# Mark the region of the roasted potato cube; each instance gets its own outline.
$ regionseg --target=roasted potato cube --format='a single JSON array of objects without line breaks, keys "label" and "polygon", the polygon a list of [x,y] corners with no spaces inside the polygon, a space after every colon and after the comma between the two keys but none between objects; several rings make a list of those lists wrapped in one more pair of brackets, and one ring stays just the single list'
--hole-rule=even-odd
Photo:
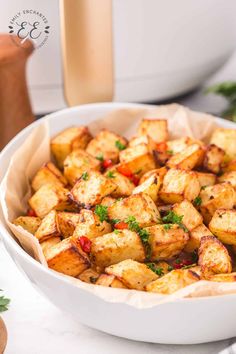
[{"label": "roasted potato cube", "polygon": [[142,184],[144,182],[153,175],[156,175],[157,174],[161,179],[162,182],[165,175],[167,173],[167,169],[166,167],[162,167],[160,168],[151,170],[147,172],[141,177],[139,185],[140,184]]},{"label": "roasted potato cube", "polygon": [[217,209],[223,208],[228,209],[232,209],[234,205],[236,198],[234,189],[230,183],[223,183],[221,184],[217,184],[213,186],[209,186],[201,190],[200,195],[201,202],[200,211],[204,219],[204,222],[208,224],[210,221],[214,213]]},{"label": "roasted potato cube", "polygon": [[110,159],[114,162],[117,162],[119,157],[119,152],[121,147],[124,148],[127,146],[127,140],[123,137],[119,135],[105,129],[104,129],[97,134],[95,138],[90,141],[86,149],[86,151],[90,154],[95,157],[101,156],[105,159]]},{"label": "roasted potato cube", "polygon": [[158,200],[158,193],[162,183],[162,180],[160,176],[156,173],[151,176],[145,181],[134,189],[132,193],[133,194],[145,193],[146,194],[150,196],[152,200],[156,203]]},{"label": "roasted potato cube", "polygon": [[51,140],[51,149],[54,156],[55,157],[59,167],[63,168],[63,163],[66,157],[72,150],[77,149],[85,149],[88,143],[92,138],[92,137],[87,127],[83,126],[79,127],[74,127],[68,128],[60,133]]},{"label": "roasted potato cube", "polygon": [[163,294],[171,294],[179,290],[200,280],[200,278],[197,273],[189,269],[180,269],[176,270],[173,270],[167,274],[160,278],[150,283],[146,286],[146,291],[151,292]]},{"label": "roasted potato cube", "polygon": [[174,155],[181,152],[187,148],[188,146],[193,144],[194,142],[194,140],[192,138],[188,137],[183,137],[178,139],[172,140],[167,142],[167,149],[172,152],[173,156]]},{"label": "roasted potato cube", "polygon": [[202,216],[188,200],[183,200],[182,202],[174,205],[173,208],[174,213],[178,215],[183,217],[182,220],[183,225],[190,231],[191,231],[198,226],[202,224],[203,220]]},{"label": "roasted potato cube", "polygon": [[143,262],[145,259],[145,253],[144,248],[142,242],[140,238],[136,233],[126,229],[117,232],[113,232],[96,238],[92,240],[92,244],[91,251],[92,259],[95,263],[97,265],[101,267],[106,267],[110,265],[115,264],[123,260],[131,258],[138,261]]},{"label": "roasted potato cube", "polygon": [[224,150],[223,150],[219,147],[213,144],[210,144],[207,148],[205,154],[205,155],[203,163],[203,167],[210,172],[212,172],[216,174],[219,173],[221,166],[224,160],[225,154]]},{"label": "roasted potato cube", "polygon": [[190,236],[188,241],[186,245],[185,246],[184,251],[191,253],[200,247],[201,238],[205,236],[213,236],[213,235],[210,231],[204,224],[201,224],[195,228],[190,232]]},{"label": "roasted potato cube", "polygon": [[68,275],[75,277],[79,276],[84,270],[90,267],[90,263],[88,255],[81,249],[80,245],[79,240],[74,239],[73,237],[69,237],[60,242],[53,246],[48,250],[46,254],[46,258],[49,268],[62,273]]},{"label": "roasted potato cube", "polygon": [[110,207],[109,206],[116,202],[116,199],[110,196],[107,196],[103,198],[100,204],[104,206]]},{"label": "roasted potato cube", "polygon": [[216,175],[212,174],[213,173],[209,173],[194,171],[196,174],[198,178],[199,184],[200,182],[201,189],[203,189],[207,186],[211,186],[215,184],[216,182]]},{"label": "roasted potato cube", "polygon": [[133,289],[140,290],[144,290],[146,285],[153,281],[157,279],[158,277],[146,264],[140,263],[131,259],[127,259],[119,263],[110,266],[105,269],[106,273],[118,277],[128,288]]},{"label": "roasted potato cube", "polygon": [[230,171],[232,172],[227,172],[222,175],[218,178],[218,180],[220,183],[224,182],[228,182],[232,184],[232,185],[236,190],[236,171]]},{"label": "roasted potato cube", "polygon": [[70,193],[70,198],[76,203],[80,206],[87,208],[95,205],[100,203],[103,198],[108,195],[115,191],[117,188],[116,184],[111,179],[107,178],[99,172],[90,170],[86,179],[86,180],[82,179],[82,178],[78,180],[72,189]]},{"label": "roasted potato cube", "polygon": [[35,236],[39,241],[40,242],[44,241],[52,237],[60,237],[60,233],[57,222],[57,212],[54,210],[53,210],[43,218],[41,223],[35,234]]},{"label": "roasted potato cube", "polygon": [[229,161],[222,166],[222,170],[223,172],[227,172],[236,171],[236,159],[235,159],[231,161]]},{"label": "roasted potato cube", "polygon": [[135,186],[130,180],[129,178],[123,175],[116,170],[116,168],[110,168],[105,174],[106,177],[110,179],[115,183],[117,187],[116,189],[111,195],[116,198],[126,196],[130,196]]},{"label": "roasted potato cube", "polygon": [[34,235],[41,223],[41,219],[38,217],[25,216],[21,216],[17,218],[12,222],[17,226],[21,226],[24,229],[28,231],[30,233]]},{"label": "roasted potato cube", "polygon": [[179,225],[175,224],[168,224],[164,225],[156,225],[146,228],[149,234],[149,243],[151,247],[151,261],[165,260],[169,259],[179,254],[186,244],[189,238],[189,236]]},{"label": "roasted potato cube", "polygon": [[167,120],[163,119],[143,119],[140,124],[138,130],[138,135],[148,135],[157,143],[159,143],[168,140],[168,131]]},{"label": "roasted potato cube", "polygon": [[135,194],[121,200],[117,200],[117,202],[108,207],[108,215],[110,219],[118,219],[124,221],[131,216],[135,217],[137,222],[139,223],[140,227],[150,226],[159,223],[160,215],[155,204],[151,198],[151,197],[144,193],[139,194]]},{"label": "roasted potato cube", "polygon": [[129,172],[130,174],[134,174],[141,178],[145,173],[156,168],[156,164],[153,155],[149,153],[145,153],[147,154],[140,155],[129,161],[120,163],[120,164],[116,166],[117,171],[123,174],[123,171]]},{"label": "roasted potato cube", "polygon": [[45,256],[45,257],[47,256],[47,252],[49,252],[50,248],[55,245],[59,243],[60,241],[61,243],[61,238],[58,236],[54,237],[52,237],[40,243],[40,245]]},{"label": "roasted potato cube", "polygon": [[101,274],[96,282],[96,285],[107,286],[105,287],[120,288],[127,288],[118,278],[113,275],[103,274]]},{"label": "roasted potato cube", "polygon": [[167,165],[168,167],[173,168],[177,168],[186,170],[190,170],[192,169],[202,161],[204,155],[204,151],[200,145],[198,144],[192,144],[180,152],[174,155],[168,160]]},{"label": "roasted potato cube", "polygon": [[163,182],[163,186],[159,194],[161,199],[166,203],[176,203],[180,202],[185,199],[191,201],[195,199],[198,195],[200,191],[200,185],[198,179],[196,175],[193,171],[186,171],[178,169],[171,169],[165,174]]},{"label": "roasted potato cube", "polygon": [[147,154],[149,152],[147,144],[143,144],[145,143],[141,144],[140,144],[133,147],[128,147],[127,149],[120,151],[119,158],[121,163],[131,161],[137,157],[140,156]]},{"label": "roasted potato cube", "polygon": [[79,213],[65,212],[58,212],[57,215],[57,220],[58,228],[62,237],[65,238],[72,236],[77,224],[78,224],[81,218],[81,216]]},{"label": "roasted potato cube", "polygon": [[44,164],[38,171],[34,177],[31,184],[34,191],[36,191],[41,187],[44,185],[50,183],[48,184],[58,185],[62,187],[64,187],[67,185],[67,181],[60,171],[52,162],[47,162],[49,163]]},{"label": "roasted potato cube", "polygon": [[148,135],[142,135],[144,136],[140,136],[132,138],[129,142],[129,147],[134,147],[141,144],[146,144],[147,146],[148,151],[151,153],[155,150],[157,145],[155,141]]},{"label": "roasted potato cube", "polygon": [[226,159],[227,161],[232,160],[236,158],[236,131],[235,129],[217,128],[213,133],[210,142],[212,144],[214,144],[224,150],[226,154]]},{"label": "roasted potato cube", "polygon": [[71,203],[68,198],[69,190],[66,189],[59,186],[50,184],[44,185],[38,190],[33,195],[28,202],[31,208],[35,211],[36,215],[42,218],[49,213],[52,209],[59,210],[67,210],[71,208]]},{"label": "roasted potato cube", "polygon": [[218,282],[235,282],[236,280],[236,272],[232,272],[234,273],[219,274],[213,275],[209,277],[210,282],[211,281]]},{"label": "roasted potato cube", "polygon": [[236,210],[217,209],[219,210],[216,210],[209,224],[209,228],[212,233],[222,242],[226,244],[232,245],[236,245]]},{"label": "roasted potato cube", "polygon": [[212,236],[206,236],[201,238],[200,248],[199,249],[199,259],[198,263],[201,267],[202,277],[208,279],[211,275],[215,274],[228,273],[232,273],[232,268],[231,259],[228,252],[226,248],[216,237]]},{"label": "roasted potato cube", "polygon": [[76,149],[69,154],[64,161],[64,174],[67,179],[72,186],[82,175],[85,180],[87,177],[86,172],[91,169],[98,170],[100,170],[100,162],[95,158],[83,150],[79,149]]},{"label": "roasted potato cube", "polygon": [[87,269],[81,273],[78,277],[81,281],[92,284],[95,284],[98,279],[100,275],[97,271],[91,268],[89,268]]},{"label": "roasted potato cube", "polygon": [[109,233],[112,231],[112,227],[109,223],[105,221],[101,222],[98,216],[95,214],[90,210],[84,210],[86,209],[80,211],[80,219],[77,225],[73,234],[74,237],[79,238],[82,236],[86,236],[90,239]]}]

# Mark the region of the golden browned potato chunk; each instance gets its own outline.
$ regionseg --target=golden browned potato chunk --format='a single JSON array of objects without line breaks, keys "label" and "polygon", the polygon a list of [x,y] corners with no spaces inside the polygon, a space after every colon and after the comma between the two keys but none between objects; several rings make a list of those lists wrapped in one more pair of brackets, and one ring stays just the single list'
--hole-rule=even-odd
[{"label": "golden browned potato chunk", "polygon": [[73,234],[74,237],[79,238],[82,236],[85,236],[90,239],[109,233],[112,231],[112,227],[109,223],[105,221],[101,222],[98,216],[91,211],[92,210],[87,210],[83,209],[80,213],[80,219],[77,225]]},{"label": "golden browned potato chunk", "polygon": [[157,143],[159,143],[168,140],[168,129],[167,120],[163,119],[143,119],[140,124],[138,130],[138,135],[148,135]]},{"label": "golden browned potato chunk", "polygon": [[227,244],[232,245],[236,245],[236,210],[232,210],[221,209],[217,210],[216,210],[213,216],[209,225],[209,228],[214,235],[224,243]]},{"label": "golden browned potato chunk", "polygon": [[219,173],[221,166],[224,160],[225,154],[224,150],[223,150],[219,147],[213,144],[211,144],[207,147],[203,163],[203,167],[210,172],[212,172],[216,174]]},{"label": "golden browned potato chunk", "polygon": [[88,256],[81,248],[78,240],[74,239],[73,237],[69,237],[60,242],[53,246],[48,250],[46,254],[46,258],[49,268],[67,275],[71,276],[76,277],[86,269],[90,267],[90,262]]},{"label": "golden browned potato chunk", "polygon": [[132,216],[136,218],[136,220],[141,227],[150,226],[159,223],[160,215],[155,204],[151,198],[151,197],[144,193],[139,194],[134,194],[127,198],[121,200],[117,200],[117,202],[108,207],[108,215],[110,219],[117,219],[123,221],[125,221],[128,217]]},{"label": "golden browned potato chunk", "polygon": [[190,170],[192,169],[202,161],[204,154],[204,152],[202,148],[199,144],[192,144],[185,149],[178,153],[174,155],[168,160],[167,165],[168,167],[173,168],[177,168],[186,170]]},{"label": "golden browned potato chunk", "polygon": [[65,212],[58,212],[57,215],[57,220],[58,228],[62,237],[65,238],[72,236],[77,224],[78,224],[81,218],[81,216],[79,213]]},{"label": "golden browned potato chunk", "polygon": [[104,206],[110,207],[108,206],[112,205],[115,201],[116,203],[116,199],[110,196],[107,196],[103,198],[100,204]]},{"label": "golden browned potato chunk", "polygon": [[128,147],[127,149],[120,151],[119,158],[121,163],[127,162],[132,160],[139,156],[145,155],[145,154],[149,153],[148,147],[146,143],[145,145],[144,143],[132,147]]},{"label": "golden browned potato chunk", "polygon": [[235,191],[231,184],[229,183],[223,183],[221,184],[217,184],[213,186],[209,186],[201,190],[200,194],[200,198],[201,202],[200,211],[204,219],[204,222],[208,224],[210,221],[215,211],[220,208],[231,209],[233,208],[235,201]]},{"label": "golden browned potato chunk", "polygon": [[158,200],[158,193],[162,183],[162,180],[160,176],[156,173],[152,175],[146,180],[141,184],[134,189],[132,193],[133,194],[145,193],[146,194],[150,196],[152,200],[156,203]]},{"label": "golden browned potato chunk", "polygon": [[87,176],[87,171],[91,169],[98,170],[100,169],[100,162],[95,158],[83,150],[79,149],[76,149],[69,154],[64,161],[64,174],[67,179],[71,185],[75,185],[74,184],[78,178],[79,179],[82,175],[82,178],[86,180]]},{"label": "golden browned potato chunk", "polygon": [[72,150],[77,149],[85,149],[88,143],[92,138],[92,137],[87,127],[82,126],[80,127],[72,127],[65,130],[60,133],[51,140],[51,149],[53,154],[57,161],[59,167],[63,168],[63,163],[66,157]]},{"label": "golden browned potato chunk", "polygon": [[57,222],[57,212],[54,210],[53,210],[43,218],[41,223],[35,234],[35,236],[39,241],[40,242],[44,241],[52,237],[60,237],[60,233]]},{"label": "golden browned potato chunk", "polygon": [[110,179],[115,183],[117,187],[116,189],[111,195],[116,198],[126,196],[130,196],[135,186],[134,185],[130,180],[129,178],[123,175],[116,170],[116,168],[110,168],[105,174],[106,177]]},{"label": "golden browned potato chunk", "polygon": [[181,152],[187,148],[188,146],[193,144],[194,142],[194,140],[192,138],[188,137],[183,137],[178,139],[172,140],[167,142],[167,147],[170,152],[174,155]]},{"label": "golden browned potato chunk", "polygon": [[96,285],[107,286],[105,287],[120,288],[127,288],[118,278],[113,275],[103,274],[101,274],[96,282]]},{"label": "golden browned potato chunk", "polygon": [[236,171],[236,159],[233,160],[228,162],[223,165],[222,168],[223,172],[227,172]]},{"label": "golden browned potato chunk", "polygon": [[105,269],[106,273],[113,275],[119,278],[128,288],[133,289],[140,290],[144,290],[146,285],[153,281],[157,279],[158,277],[146,264],[140,263],[131,259],[127,259],[119,263],[110,266]]},{"label": "golden browned potato chunk", "polygon": [[142,242],[140,238],[136,233],[126,229],[125,230],[115,231],[111,233],[98,237],[92,240],[92,244],[91,251],[92,259],[97,266],[105,267],[110,265],[115,264],[123,260],[131,258],[138,261],[143,262],[145,259],[145,253],[144,248]]},{"label": "golden browned potato chunk", "polygon": [[81,273],[78,277],[81,281],[92,284],[95,284],[98,279],[100,275],[97,271],[91,268],[89,268],[87,269]]},{"label": "golden browned potato chunk", "polygon": [[33,195],[28,202],[31,208],[35,211],[36,215],[42,218],[49,213],[52,209],[59,210],[67,210],[71,208],[71,203],[68,197],[69,190],[56,185],[47,184],[44,185],[38,190]]},{"label": "golden browned potato chunk", "polygon": [[62,187],[63,187],[67,185],[67,181],[60,171],[52,162],[49,162],[45,164],[38,170],[32,181],[32,188],[36,191],[41,187],[44,185],[50,183],[48,184],[58,185]]},{"label": "golden browned potato chunk", "polygon": [[232,172],[227,172],[223,174],[223,175],[218,178],[218,180],[220,183],[224,182],[228,182],[232,184],[232,185],[236,190],[236,171],[230,171]]},{"label": "golden browned potato chunk", "polygon": [[207,186],[211,186],[215,184],[216,182],[216,175],[212,174],[213,173],[209,173],[194,171],[196,174],[201,187],[203,189]]},{"label": "golden browned potato chunk", "polygon": [[157,280],[150,283],[146,286],[146,291],[151,292],[163,294],[171,294],[179,290],[200,280],[200,278],[197,273],[189,269],[180,269],[176,270],[173,270],[167,274]]},{"label": "golden browned potato chunk", "polygon": [[40,245],[45,256],[46,258],[47,254],[47,253],[51,247],[59,243],[60,241],[61,243],[61,238],[58,236],[54,237],[52,237],[40,243]]},{"label": "golden browned potato chunk", "polygon": [[138,176],[139,178],[143,176],[146,172],[150,171],[156,168],[156,164],[153,155],[149,153],[144,153],[146,154],[140,155],[138,156],[133,159],[126,162],[123,162],[116,166],[116,168],[119,172],[123,174],[123,171],[129,172],[130,174],[134,174]]},{"label": "golden browned potato chunk", "polygon": [[179,225],[175,224],[166,224],[164,225],[156,225],[146,228],[149,234],[149,243],[151,247],[151,260],[154,261],[169,259],[179,254],[186,244],[189,238],[189,236]]},{"label": "golden browned potato chunk", "polygon": [[165,175],[167,173],[167,169],[166,167],[162,167],[160,168],[151,170],[147,172],[141,177],[139,185],[140,184],[142,184],[144,182],[153,175],[156,175],[157,174],[161,179],[162,182]]},{"label": "golden browned potato chunk", "polygon": [[127,144],[127,140],[123,137],[117,134],[112,132],[105,129],[104,129],[97,134],[95,138],[90,141],[86,149],[86,151],[90,154],[95,157],[103,157],[103,159],[110,159],[114,162],[117,162],[119,157],[119,151],[126,148]]},{"label": "golden browned potato chunk", "polygon": [[108,195],[115,191],[117,187],[115,183],[111,179],[107,178],[99,172],[90,170],[86,179],[86,180],[82,179],[82,178],[78,180],[72,189],[70,193],[70,198],[76,203],[80,206],[87,208],[95,205],[100,203],[103,198]]},{"label": "golden browned potato chunk", "polygon": [[232,269],[231,259],[227,250],[223,244],[214,236],[206,236],[201,238],[201,241],[199,251],[199,259],[198,263],[201,267],[201,270],[203,278],[208,279],[212,274],[231,273]]},{"label": "golden browned potato chunk", "polygon": [[188,200],[183,200],[182,202],[174,205],[173,208],[174,213],[178,215],[183,217],[182,220],[182,224],[190,231],[191,231],[198,226],[203,223],[203,219],[201,215],[195,208]]},{"label": "golden browned potato chunk", "polygon": [[190,253],[194,251],[200,247],[201,238],[205,236],[213,236],[213,235],[207,227],[203,224],[201,224],[195,228],[190,232],[190,236],[188,241],[184,249],[186,252],[190,252]]},{"label": "golden browned potato chunk", "polygon": [[211,281],[218,282],[235,282],[236,280],[236,272],[232,272],[234,273],[219,274],[213,275],[209,277],[210,282]]},{"label": "golden browned potato chunk", "polygon": [[38,217],[25,216],[21,216],[17,218],[12,222],[17,226],[21,226],[24,229],[31,233],[31,234],[35,234],[35,233],[40,225],[41,221],[42,220]]},{"label": "golden browned potato chunk", "polygon": [[217,128],[213,133],[211,138],[210,143],[216,145],[225,151],[226,155],[226,160],[232,160],[236,158],[236,130],[232,129],[221,128]]},{"label": "golden browned potato chunk", "polygon": [[159,194],[161,199],[166,203],[176,203],[180,202],[185,199],[191,201],[195,199],[198,195],[200,191],[200,185],[198,179],[196,175],[193,171],[186,171],[178,169],[171,169],[165,174],[163,182],[163,186]]}]

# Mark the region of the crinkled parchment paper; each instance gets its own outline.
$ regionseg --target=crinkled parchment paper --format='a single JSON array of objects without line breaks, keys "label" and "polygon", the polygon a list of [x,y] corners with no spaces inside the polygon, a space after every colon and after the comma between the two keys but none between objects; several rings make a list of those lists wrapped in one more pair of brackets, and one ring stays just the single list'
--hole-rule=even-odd
[{"label": "crinkled parchment paper", "polygon": [[[14,154],[11,159],[8,169],[0,186],[0,197],[3,213],[7,224],[23,248],[33,257],[47,267],[45,259],[37,239],[32,235],[19,226],[12,225],[12,221],[17,217],[25,213],[27,209],[27,201],[31,193],[30,184],[31,179],[42,164],[50,160],[50,133],[47,120],[43,120],[41,124],[37,126],[25,141]],[[171,105],[155,106],[150,109],[139,108],[129,109],[121,109],[113,111],[106,116],[99,119],[89,124],[90,129],[94,135],[102,128],[108,128],[129,138],[135,134],[138,124],[142,118],[164,118],[168,119],[169,130],[171,139],[186,136],[197,138],[207,142],[216,125],[214,117],[208,114],[196,112],[177,104],[169,104]],[[140,291],[121,289],[114,289],[88,284],[69,276],[61,275],[63,278],[81,288],[93,293],[107,301],[112,302],[122,302],[138,308],[146,308],[185,297],[189,297],[210,296],[214,295],[236,293],[236,283],[220,283],[204,281],[200,281],[193,284],[170,295],[165,296],[152,293],[148,293]]]}]

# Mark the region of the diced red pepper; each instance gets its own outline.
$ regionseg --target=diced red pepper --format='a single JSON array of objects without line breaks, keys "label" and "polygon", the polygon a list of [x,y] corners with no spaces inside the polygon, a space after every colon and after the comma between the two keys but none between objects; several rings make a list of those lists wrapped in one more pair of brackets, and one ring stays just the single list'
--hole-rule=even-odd
[{"label": "diced red pepper", "polygon": [[34,217],[36,217],[37,216],[34,210],[32,209],[28,209],[27,214],[27,216]]},{"label": "diced red pepper", "polygon": [[158,143],[156,146],[156,150],[160,152],[165,152],[166,151],[168,147],[166,142],[160,142],[162,143]]},{"label": "diced red pepper", "polygon": [[182,262],[183,266],[188,266],[192,264],[193,263],[192,260],[188,259],[183,259]]},{"label": "diced red pepper", "polygon": [[134,184],[136,186],[139,184],[140,178],[136,175],[135,174],[131,176],[130,179]]},{"label": "diced red pepper", "polygon": [[87,253],[90,253],[91,249],[91,247],[92,243],[90,239],[85,236],[81,236],[79,239],[80,244],[83,251]]},{"label": "diced red pepper", "polygon": [[113,164],[112,160],[110,159],[106,159],[102,162],[102,166],[105,170],[106,169],[112,166]]},{"label": "diced red pepper", "polygon": [[132,177],[133,175],[132,171],[128,168],[125,166],[120,165],[120,166],[117,167],[117,171],[123,175],[127,177]]},{"label": "diced red pepper", "polygon": [[174,261],[172,265],[174,269],[180,269],[184,266],[183,265],[182,263],[176,263]]},{"label": "diced red pepper", "polygon": [[124,222],[121,221],[121,222],[116,223],[114,226],[115,229],[124,230],[122,229],[127,229],[128,228],[128,224]]}]

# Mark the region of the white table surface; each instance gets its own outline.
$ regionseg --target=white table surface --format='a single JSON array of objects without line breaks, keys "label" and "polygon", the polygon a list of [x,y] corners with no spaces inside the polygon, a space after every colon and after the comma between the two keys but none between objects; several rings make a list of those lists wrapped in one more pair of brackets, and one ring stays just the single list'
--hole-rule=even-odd
[{"label": "white table surface", "polygon": [[[131,341],[111,336],[89,328],[77,323],[66,314],[61,312],[34,290],[30,284],[19,271],[9,256],[0,241],[0,288],[4,290],[5,296],[11,297],[11,305],[9,311],[3,313],[3,317],[7,325],[9,336],[6,354],[63,354],[67,353],[72,354],[133,354],[165,354],[169,353],[184,354],[214,354],[218,353],[225,354],[232,354],[236,353],[236,345],[232,345],[236,339],[232,339],[213,343],[189,346],[181,346],[150,344]],[[224,100],[213,96],[203,96],[200,90],[180,101],[194,109],[216,113],[223,109],[225,104]],[[218,82],[225,80],[236,80],[236,55],[234,55],[224,68],[210,79],[207,84]]]}]

